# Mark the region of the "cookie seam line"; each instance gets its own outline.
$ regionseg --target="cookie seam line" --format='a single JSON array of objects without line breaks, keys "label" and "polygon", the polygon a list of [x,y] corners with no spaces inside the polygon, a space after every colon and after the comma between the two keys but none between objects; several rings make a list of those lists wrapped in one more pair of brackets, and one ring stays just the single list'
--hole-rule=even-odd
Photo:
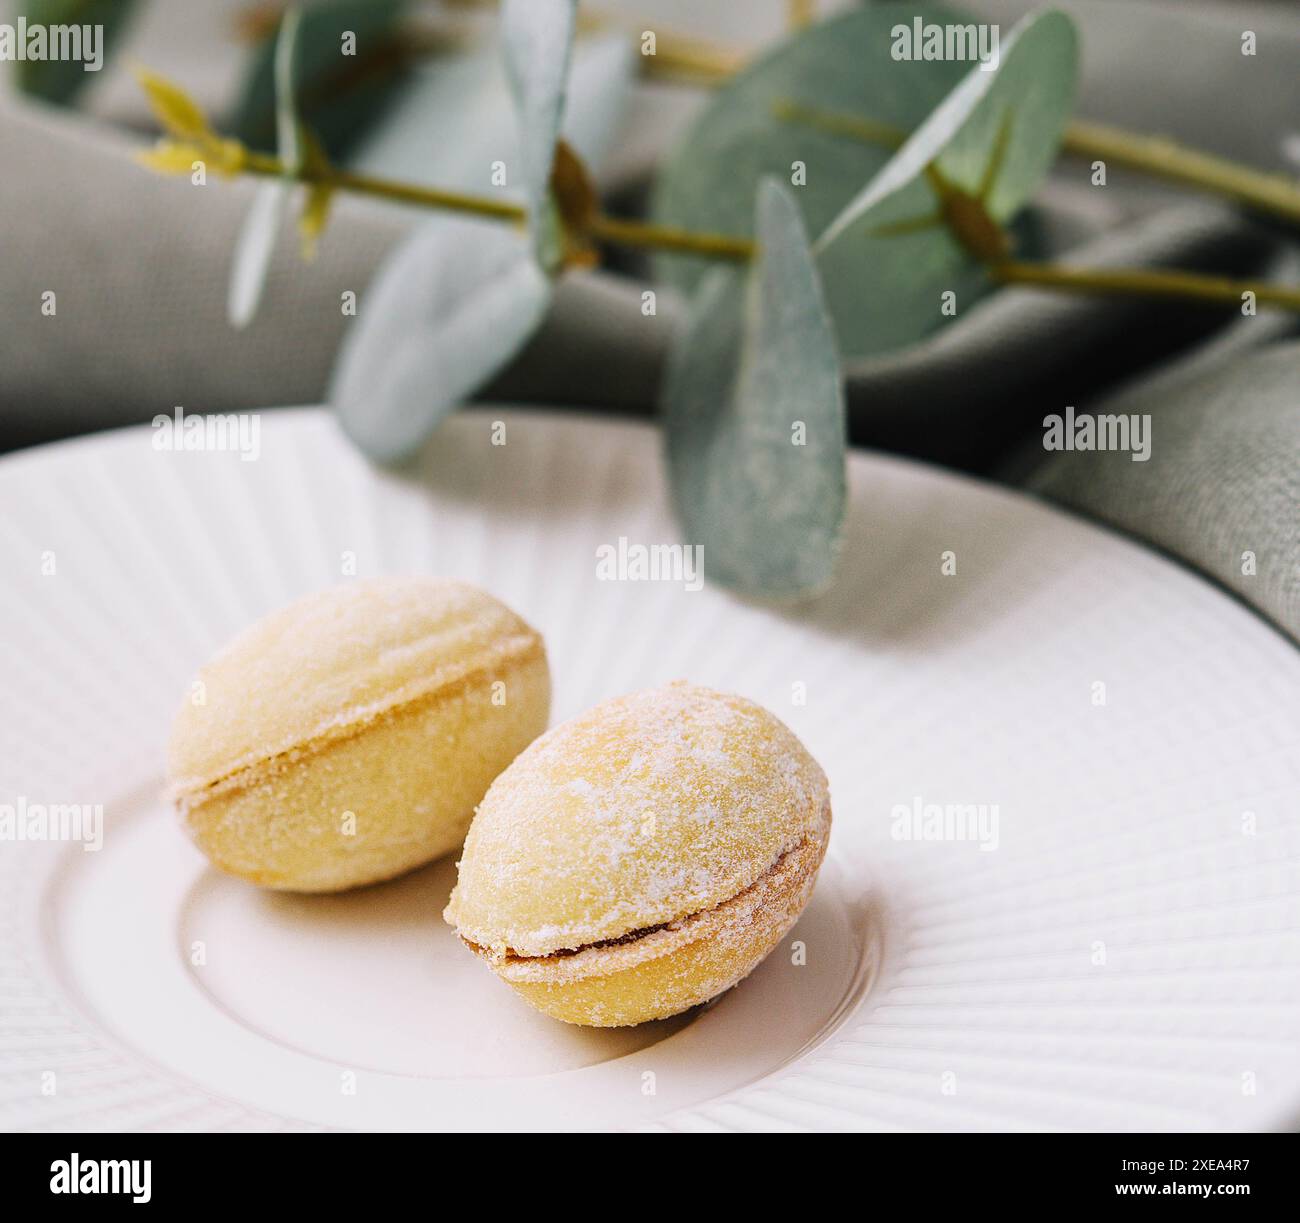
[{"label": "cookie seam line", "polygon": [[[670,924],[687,920],[699,913],[707,912],[737,897],[756,884],[784,856],[806,839],[821,836],[823,840],[828,839],[831,820],[831,798],[824,774],[820,773],[820,801],[814,800],[813,813],[805,827],[809,829],[781,847],[766,868],[738,885],[733,892],[698,910],[661,916],[644,924],[649,926]],[[443,911],[443,917],[470,947],[489,948],[527,942],[535,931],[514,929],[512,939],[508,930],[501,937],[499,930],[491,930],[462,921],[455,911],[463,906],[459,881]],[[593,943],[610,941],[626,935],[574,931],[575,922],[564,927],[573,945],[561,944],[549,947],[534,954],[516,957],[520,959],[545,959],[565,951],[574,952]],[[743,881],[744,872],[737,872]]]},{"label": "cookie seam line", "polygon": [[[829,797],[823,805],[819,827],[781,850],[771,864],[750,883],[731,896],[707,908],[670,920],[664,927],[678,925],[677,929],[661,928],[620,946],[601,947],[586,945],[538,956],[494,959],[484,947],[460,936],[470,950],[506,980],[521,983],[546,983],[548,967],[569,969],[565,976],[575,980],[619,970],[605,963],[582,972],[581,956],[589,962],[597,957],[607,961],[614,957],[629,962],[619,966],[628,968],[657,959],[708,936],[709,930],[699,930],[712,917],[733,906],[740,906],[752,895],[751,907],[758,904],[757,892],[778,874],[784,862],[806,845],[818,849],[816,866],[820,866],[829,837]],[[653,948],[652,954],[635,957],[633,949]],[[528,970],[531,966],[537,973],[536,978]]]},{"label": "cookie seam line", "polygon": [[258,773],[275,773],[277,765],[295,763],[354,737],[378,722],[416,711],[419,706],[466,691],[488,677],[546,659],[541,636],[533,632],[530,636],[513,638],[523,644],[495,650],[491,657],[434,684],[397,697],[381,699],[361,708],[355,717],[341,724],[328,724],[304,735],[281,749],[241,761],[212,781],[182,780],[167,789],[167,798],[185,813],[207,801],[254,784]]},{"label": "cookie seam line", "polygon": [[[571,954],[518,958],[501,962],[487,961],[503,980],[516,984],[566,984],[636,968],[675,953],[717,933],[720,924],[724,926],[736,921],[747,921],[761,902],[760,891],[774,882],[783,862],[813,838],[806,838],[784,853],[750,885],[726,900],[677,920],[680,924],[676,930],[663,928],[619,946],[579,948]],[[793,880],[810,872],[792,871]]]}]

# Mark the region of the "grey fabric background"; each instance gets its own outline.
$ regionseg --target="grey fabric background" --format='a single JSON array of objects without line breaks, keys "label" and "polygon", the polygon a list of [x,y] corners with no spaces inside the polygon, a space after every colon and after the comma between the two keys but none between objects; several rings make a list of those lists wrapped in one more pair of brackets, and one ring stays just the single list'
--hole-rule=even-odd
[{"label": "grey fabric background", "polygon": [[[148,174],[129,159],[151,128],[126,63],[139,61],[174,75],[219,116],[237,95],[243,51],[231,36],[238,0],[153,0],[74,113],[30,103],[0,89],[0,449],[149,418],[182,403],[188,411],[227,411],[320,401],[346,321],[338,306],[343,290],[362,292],[375,267],[418,215],[395,207],[342,199],[315,263],[302,265],[291,233],[280,246],[261,316],[246,334],[230,331],[224,316],[232,242],[251,198],[251,184],[214,182],[202,191]],[[1297,328],[1281,315],[1239,320],[1221,310],[1003,290],[921,347],[847,369],[852,439],[1011,479],[1159,545],[1226,583],[1293,634],[1300,634],[1297,575],[1300,348],[1283,342]],[[1084,40],[1082,115],[1176,137],[1263,168],[1282,169],[1300,131],[1300,17],[1290,4],[1195,0],[1082,0],[1061,5],[1079,18]],[[1089,186],[1086,164],[1064,159],[1038,202],[1035,218],[1052,249],[1079,263],[1162,265],[1296,279],[1293,233],[1246,218],[1224,205],[1112,169],[1106,189]],[[629,412],[651,412],[677,306],[666,294],[654,319],[639,312],[640,269],[634,263],[567,279],[545,328],[486,397]],[[641,85],[604,180],[618,207],[636,206],[645,177],[704,96],[687,88]],[[1125,455],[1047,454],[1041,449],[1041,419],[1065,407],[1152,413],[1153,461],[1134,465]],[[780,0],[722,4],[620,0],[619,7],[741,46],[760,45],[780,28]],[[970,0],[965,7],[1006,25],[1032,6],[1021,0]],[[1241,579],[1238,554],[1250,547],[1261,557],[1258,578]],[[1241,56],[1239,37],[1247,27],[1259,34],[1259,56]],[[56,318],[39,312],[46,289],[59,295]]]},{"label": "grey fabric background", "polygon": [[[403,209],[342,197],[318,257],[311,265],[300,261],[296,234],[287,222],[256,323],[244,332],[233,331],[226,320],[226,295],[233,242],[257,187],[252,180],[210,180],[206,189],[152,175],[130,160],[142,142],[60,110],[10,102],[0,106],[0,167],[24,167],[24,172],[0,174],[0,309],[5,335],[0,375],[0,442],[10,447],[151,418],[179,404],[198,413],[320,402],[347,321],[339,306],[345,289],[362,294],[377,264],[419,215]],[[640,286],[607,275],[583,274],[564,281],[552,316],[516,366],[490,392],[497,398],[611,407],[650,406],[672,315],[645,320],[640,313]],[[41,314],[42,293],[56,292],[57,315]]]},{"label": "grey fabric background", "polygon": [[[1300,622],[1300,570],[1296,563],[1296,540],[1300,530],[1300,468],[1296,464],[1300,426],[1300,341],[1235,352],[1216,351],[1212,361],[1198,355],[1097,406],[1107,413],[1151,413],[1153,434],[1152,457],[1145,463],[1134,463],[1128,454],[1113,452],[1063,454],[1041,465],[1029,485],[1047,497],[1104,520],[1187,561],[1223,583],[1294,634]],[[1254,574],[1245,573],[1244,553],[1254,553]]]}]

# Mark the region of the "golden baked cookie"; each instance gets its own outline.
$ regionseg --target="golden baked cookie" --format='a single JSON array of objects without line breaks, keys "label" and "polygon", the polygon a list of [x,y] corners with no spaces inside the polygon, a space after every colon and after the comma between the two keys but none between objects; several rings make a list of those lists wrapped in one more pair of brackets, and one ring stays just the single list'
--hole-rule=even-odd
[{"label": "golden baked cookie", "polygon": [[540,635],[495,598],[465,583],[406,576],[353,583],[308,596],[252,625],[201,671],[175,720],[169,753],[170,795],[197,845],[219,869],[266,887],[311,892],[340,890],[393,877],[458,848],[489,783],[546,727],[551,683]]},{"label": "golden baked cookie", "polygon": [[792,732],[770,712],[742,698],[679,682],[603,703],[540,737],[491,785],[466,838],[457,884],[444,915],[471,949],[533,1006],[568,1023],[619,1027],[673,1015],[719,995],[750,973],[791,928],[809,898],[826,849],[831,817],[827,777]]}]

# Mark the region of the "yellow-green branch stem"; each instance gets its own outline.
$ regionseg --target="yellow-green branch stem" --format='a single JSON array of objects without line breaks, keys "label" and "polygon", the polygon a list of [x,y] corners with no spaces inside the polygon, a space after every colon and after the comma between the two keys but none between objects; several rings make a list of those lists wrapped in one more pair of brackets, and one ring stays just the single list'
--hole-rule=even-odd
[{"label": "yellow-green branch stem", "polygon": [[[527,221],[527,210],[519,204],[469,194],[419,186],[335,169],[315,170],[305,167],[294,177],[300,182],[320,185],[395,202],[456,212],[522,224]],[[248,172],[261,176],[280,178],[285,176],[285,167],[278,158],[250,151],[245,164]]]},{"label": "yellow-green branch stem", "polygon": [[[1121,165],[1166,181],[1174,182],[1229,199],[1250,209],[1300,225],[1300,182],[1281,174],[1269,174],[1179,144],[1166,138],[1142,135],[1101,124],[1077,121],[1066,126],[1061,151],[1073,156]],[[772,109],[778,119],[811,126],[828,133],[892,149],[900,147],[909,133],[898,127],[851,114],[824,111],[789,100],[777,100]]]},{"label": "yellow-green branch stem", "polygon": [[[1024,285],[1084,294],[1141,296],[1240,305],[1246,292],[1253,293],[1257,304],[1300,312],[1300,291],[1264,283],[1233,280],[1182,272],[1145,269],[1089,270],[1005,260],[989,264],[990,275],[1001,283]],[[468,214],[516,224],[525,224],[528,211],[520,204],[470,194],[425,187],[333,169],[306,169],[298,176],[298,180],[391,201]],[[720,261],[745,262],[756,254],[756,244],[750,239],[598,215],[586,227],[591,238],[617,245],[704,257]],[[250,152],[244,165],[251,174],[279,178],[284,176],[284,167],[276,157]]]},{"label": "yellow-green branch stem", "polygon": [[1138,134],[1101,124],[1077,121],[1067,126],[1062,145],[1063,151],[1076,156],[1122,165],[1160,179],[1196,188],[1231,200],[1256,211],[1281,218],[1300,226],[1300,183],[1284,175],[1265,173],[1216,156],[1183,146],[1166,138]]},{"label": "yellow-green branch stem", "polygon": [[1267,283],[1243,281],[1185,272],[1150,269],[1087,269],[1048,264],[1027,263],[1008,260],[988,265],[991,276],[1002,284],[1037,287],[1092,295],[1153,297],[1241,307],[1245,294],[1252,293],[1257,304],[1300,313],[1300,290]]},{"label": "yellow-green branch stem", "polygon": [[586,227],[592,237],[615,244],[711,258],[724,261],[743,262],[753,257],[758,247],[752,240],[727,235],[697,232],[670,226],[651,224],[599,215]]},{"label": "yellow-green branch stem", "polygon": [[[1005,260],[988,264],[991,276],[1000,282],[1085,294],[1141,296],[1240,305],[1246,292],[1253,293],[1257,304],[1300,312],[1300,291],[1264,283],[1233,280],[1182,272],[1145,269],[1089,270]],[[297,177],[300,182],[318,184],[386,200],[473,215],[516,224],[526,224],[527,210],[520,204],[470,194],[425,187],[333,169],[321,170],[306,168]],[[758,249],[751,239],[597,215],[586,227],[591,238],[617,245],[704,257],[720,261],[743,262],[752,258]],[[251,174],[279,178],[284,176],[284,167],[276,157],[250,152],[244,165]]]},{"label": "yellow-green branch stem", "polygon": [[[661,29],[655,29],[655,53],[639,55],[640,71],[647,76],[658,78],[681,79],[700,87],[716,87],[739,72],[746,62],[746,56],[741,52],[701,39]],[[640,40],[642,27],[630,23],[627,18],[584,8],[579,10],[578,29],[580,34],[606,34],[620,32],[630,39]]]},{"label": "yellow-green branch stem", "polygon": [[703,41],[676,36],[660,35],[657,40],[656,54],[640,56],[641,72],[648,77],[672,81],[677,80],[707,88],[715,88],[736,74],[743,65],[743,59],[732,52]]},{"label": "yellow-green branch stem", "polygon": [[[527,209],[520,204],[472,194],[426,187],[335,169],[314,169],[307,167],[294,177],[300,182],[319,185],[385,200],[519,224],[527,222]],[[586,227],[591,237],[618,245],[694,255],[729,261],[745,261],[754,255],[755,244],[749,239],[597,215]],[[277,157],[249,151],[243,165],[248,172],[262,177],[284,178],[286,168]]]},{"label": "yellow-green branch stem", "polygon": [[790,99],[777,99],[772,104],[772,115],[779,120],[811,127],[828,134],[896,150],[902,146],[909,134],[904,128],[850,113],[824,110],[806,105]]},{"label": "yellow-green branch stem", "polygon": [[[1226,198],[1256,211],[1300,225],[1300,182],[1281,174],[1270,174],[1183,145],[1163,137],[1140,134],[1103,124],[1076,120],[1066,127],[1061,150],[1070,155],[1122,165],[1148,175]],[[691,78],[702,84],[721,84],[745,66],[747,57],[737,50],[665,32],[658,34],[656,55],[641,57],[644,72],[650,75]],[[850,138],[897,149],[909,135],[904,129],[855,116],[822,111],[787,100],[774,103],[773,110],[781,119],[808,124]],[[787,0],[788,26],[795,31],[811,23],[815,11],[810,0]],[[620,24],[608,14],[594,12],[582,14],[579,25],[586,32],[611,30]],[[415,40],[414,53],[443,53],[448,47],[446,34]],[[269,5],[259,11],[259,28],[268,33],[275,26],[271,16],[281,7]]]}]

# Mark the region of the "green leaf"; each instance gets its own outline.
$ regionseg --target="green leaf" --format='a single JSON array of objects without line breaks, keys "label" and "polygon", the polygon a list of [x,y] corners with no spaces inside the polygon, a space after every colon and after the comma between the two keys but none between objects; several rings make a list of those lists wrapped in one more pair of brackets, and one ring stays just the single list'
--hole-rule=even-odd
[{"label": "green leaf", "polygon": [[276,243],[287,210],[291,188],[283,180],[260,183],[236,240],[231,270],[227,301],[228,320],[233,328],[242,330],[252,322],[260,305]]},{"label": "green leaf", "polygon": [[[418,66],[387,113],[374,126],[349,160],[349,167],[358,172],[431,186],[477,193],[502,194],[524,203],[524,175],[513,175],[504,192],[491,183],[492,163],[499,160],[511,167],[521,164],[518,120],[500,48],[493,46],[429,59]],[[573,50],[561,131],[599,178],[602,159],[611,145],[635,76],[633,45],[626,36],[610,36],[579,38]]]},{"label": "green leaf", "polygon": [[1060,11],[1050,10],[1030,15],[1019,22],[1002,45],[998,67],[991,72],[975,66],[912,133],[882,171],[859,192],[818,243],[822,245],[881,200],[917,180],[929,164],[936,163],[946,179],[969,192],[978,193],[1000,142],[1005,145],[989,199],[990,212],[1004,223],[1031,197],[1054,162],[1073,104],[1077,78],[1078,41],[1073,21]]},{"label": "green leaf", "polygon": [[[907,133],[919,125],[966,74],[968,64],[945,62],[900,62],[891,58],[892,28],[917,16],[939,22],[962,20],[960,13],[936,5],[872,4],[812,26],[772,50],[716,91],[673,153],[658,180],[652,210],[656,222],[699,230],[749,236],[752,232],[752,204],[759,180],[768,174],[790,183],[793,162],[805,164],[808,182],[795,191],[808,231],[817,236],[888,161],[892,150],[779,118],[778,106],[791,102],[862,117]],[[656,273],[679,289],[690,291],[708,267],[703,260],[667,254],[656,259]]]},{"label": "green leaf", "polygon": [[521,159],[524,167],[526,195],[531,202],[545,198],[563,111],[576,21],[576,0],[504,0],[501,11],[503,56],[519,122]]},{"label": "green leaf", "polygon": [[68,104],[80,90],[101,71],[135,7],[135,0],[18,0],[4,15],[6,20],[16,25],[20,17],[26,17],[29,26],[97,26],[103,29],[100,66],[96,71],[86,71],[84,60],[20,60],[17,66],[17,86],[27,94],[53,102]]},{"label": "green leaf", "polygon": [[428,59],[415,67],[389,108],[353,150],[347,165],[355,172],[453,190],[480,193],[491,191],[492,162],[500,160],[512,165],[517,144],[517,122],[498,48],[490,47]]},{"label": "green leaf", "polygon": [[583,37],[575,45],[568,79],[566,105],[559,133],[579,154],[598,180],[602,165],[615,142],[639,73],[639,65],[634,42],[625,33]]},{"label": "green leaf", "polygon": [[717,269],[702,282],[670,360],[664,400],[667,447],[674,496],[686,541],[703,545],[704,572],[719,582],[762,597],[793,597],[825,587],[833,576],[846,500],[844,402],[836,349],[805,230],[791,192],[772,178],[759,183],[754,229],[761,251],[747,275],[736,269]]},{"label": "green leaf", "polygon": [[[410,5],[410,0],[321,0],[305,9],[298,38],[295,100],[298,114],[314,129],[333,160],[342,160],[350,147],[390,103],[405,80],[402,59],[395,55],[395,29]],[[236,136],[251,147],[267,152],[277,144],[277,102],[275,84],[275,44],[270,40],[255,52],[231,123]],[[355,55],[343,54],[344,34],[355,34]]]},{"label": "green leaf", "polygon": [[849,358],[869,357],[901,349],[924,338],[952,319],[943,313],[944,294],[951,291],[956,312],[963,312],[994,288],[982,264],[960,245],[947,228],[935,225],[913,233],[880,233],[890,225],[901,225],[936,211],[936,197],[923,177],[917,176],[855,218],[853,225],[840,229],[838,221],[814,247],[840,349]]},{"label": "green leaf", "polygon": [[440,218],[420,226],[391,252],[361,299],[336,367],[329,397],[347,433],[367,455],[381,461],[395,461],[411,454],[453,408],[478,389],[511,360],[539,326],[551,301],[552,282],[535,261],[529,238],[517,229],[486,221]]},{"label": "green leaf", "polygon": [[993,220],[1004,223],[1016,214],[1037,188],[1055,159],[1073,101],[1077,72],[1077,38],[1070,18],[1051,10],[1024,18],[1002,43],[999,67],[991,73],[975,66],[818,239],[814,247],[841,348],[849,356],[875,355],[917,341],[951,320],[941,312],[942,294],[953,291],[957,312],[963,311],[993,286],[980,262],[941,224],[901,234],[897,228],[936,214],[940,201],[925,169],[934,163],[950,184],[976,195],[988,184],[986,207]]},{"label": "green leaf", "polygon": [[563,232],[550,195],[549,182],[564,106],[576,21],[576,0],[504,0],[501,12],[503,55],[518,122],[519,152],[523,170],[525,197],[530,214],[530,227],[539,261],[549,271],[556,271],[563,261]]},{"label": "green leaf", "polygon": [[[1075,103],[1079,70],[1079,39],[1074,21],[1062,11],[1047,9],[1025,16],[1002,42],[1000,64],[993,73],[973,69],[938,114],[926,122],[926,128],[952,126],[952,138],[944,142],[939,163],[946,178],[969,191],[976,192],[1001,140],[1006,144],[987,202],[991,216],[1005,224],[1032,198],[1056,160]],[[1004,137],[1003,122],[1010,124]]]},{"label": "green leaf", "polygon": [[302,26],[302,10],[292,5],[283,16],[275,42],[273,56],[273,73],[276,89],[277,155],[286,169],[282,180],[261,183],[236,241],[227,305],[229,321],[234,328],[243,330],[251,323],[260,305],[275,247],[294,188],[294,180],[302,163],[303,149],[295,102],[295,71]]},{"label": "green leaf", "polygon": [[273,76],[275,91],[277,154],[285,169],[286,177],[296,176],[300,169],[303,155],[296,95],[303,15],[301,6],[291,5],[283,15],[273,50]]},{"label": "green leaf", "polygon": [[200,106],[177,84],[144,68],[136,68],[135,75],[146,95],[155,118],[166,133],[176,141],[191,142],[204,141],[212,135],[210,125]]}]

